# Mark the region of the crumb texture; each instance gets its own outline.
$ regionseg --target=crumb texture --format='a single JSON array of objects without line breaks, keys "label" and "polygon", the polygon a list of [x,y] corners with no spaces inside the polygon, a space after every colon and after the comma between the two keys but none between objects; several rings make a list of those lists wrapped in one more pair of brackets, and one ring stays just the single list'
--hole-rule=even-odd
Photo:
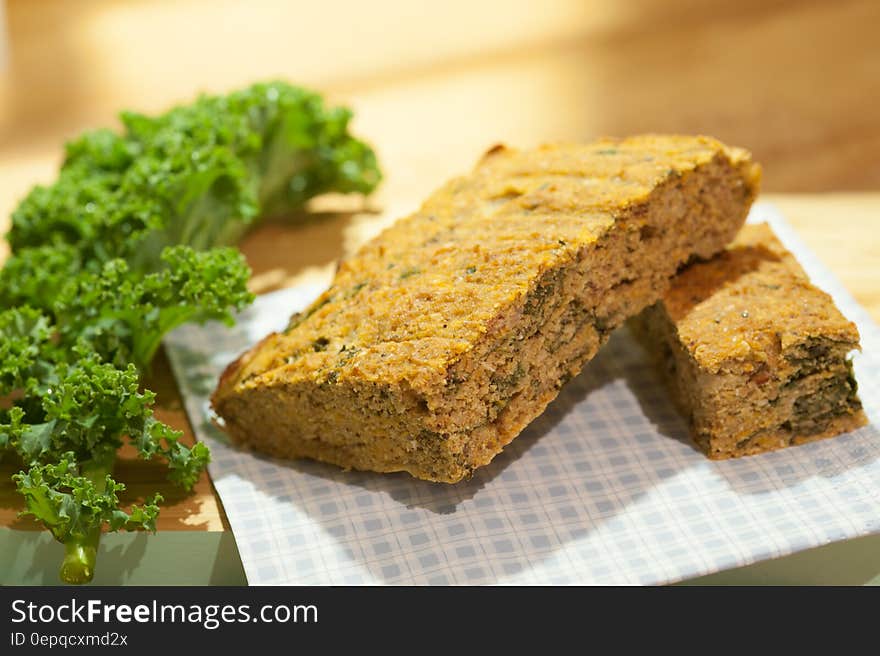
[{"label": "crumb texture", "polygon": [[314,457],[346,467],[379,471],[407,471],[416,477],[455,483],[489,461],[553,400],[562,384],[581,370],[614,328],[660,297],[677,268],[694,256],[709,257],[721,250],[738,231],[758,190],[760,170],[747,153],[705,137],[651,136],[579,145],[552,145],[525,152],[501,147],[487,153],[471,174],[451,180],[426,200],[417,213],[400,220],[341,264],[331,287],[304,312],[293,316],[286,331],[270,335],[228,367],[212,400],[232,437],[280,457]]}]

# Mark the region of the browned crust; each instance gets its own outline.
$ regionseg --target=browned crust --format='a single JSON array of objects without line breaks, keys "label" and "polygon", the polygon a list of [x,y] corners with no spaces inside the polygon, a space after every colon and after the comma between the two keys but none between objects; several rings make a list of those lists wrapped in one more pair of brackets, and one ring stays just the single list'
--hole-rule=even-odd
[{"label": "browned crust", "polygon": [[232,361],[225,367],[218,380],[217,387],[211,397],[211,402],[221,399],[233,392],[234,385],[239,376],[240,372],[250,359],[253,353],[259,350],[263,344],[272,338],[276,333],[271,333],[263,338],[250,349],[241,353],[236,359]]}]

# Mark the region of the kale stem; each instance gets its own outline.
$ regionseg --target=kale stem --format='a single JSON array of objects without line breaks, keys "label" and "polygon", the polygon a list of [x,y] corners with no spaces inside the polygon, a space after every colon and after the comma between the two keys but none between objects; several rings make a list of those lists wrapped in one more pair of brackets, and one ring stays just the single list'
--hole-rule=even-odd
[{"label": "kale stem", "polygon": [[[65,554],[60,571],[60,580],[70,584],[84,584],[90,582],[94,575],[97,553],[101,535],[101,524],[82,533],[71,534],[64,542]],[[111,452],[102,457],[87,461],[82,464],[81,474],[93,482],[99,492],[104,492],[106,488],[106,476],[112,472],[115,457],[115,453]]]},{"label": "kale stem", "polygon": [[98,546],[101,532],[99,528],[90,531],[84,536],[71,536],[65,544],[65,556],[60,571],[60,580],[70,584],[82,584],[90,582],[93,578]]}]

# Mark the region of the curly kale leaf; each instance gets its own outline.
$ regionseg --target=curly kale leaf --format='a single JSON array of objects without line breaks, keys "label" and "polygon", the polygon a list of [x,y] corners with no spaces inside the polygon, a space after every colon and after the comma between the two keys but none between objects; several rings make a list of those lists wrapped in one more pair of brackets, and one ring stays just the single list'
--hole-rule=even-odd
[{"label": "curly kale leaf", "polygon": [[118,493],[125,490],[125,485],[117,482],[107,473],[103,479],[96,481],[91,477],[80,474],[81,467],[72,452],[60,456],[58,462],[33,466],[27,471],[12,476],[18,489],[25,497],[27,504],[24,514],[29,514],[45,524],[57,539],[63,541],[68,535],[84,535],[94,527],[101,528],[105,523],[111,531],[144,529],[154,531],[158,511],[157,502],[162,500],[161,495],[155,495],[142,507],[133,507],[130,513],[123,512],[119,507]]},{"label": "curly kale leaf", "polygon": [[193,487],[210,460],[209,449],[202,442],[196,442],[192,447],[188,447],[180,442],[181,433],[150,417],[145,423],[142,430],[130,436],[141,457],[148,460],[160,455],[167,460],[169,469],[168,477],[170,481],[188,490]]},{"label": "curly kale leaf", "polygon": [[134,155],[140,150],[137,145],[107,130],[99,130],[83,136],[68,145],[68,156],[55,183],[47,186],[36,185],[12,213],[12,228],[7,237],[14,253],[28,247],[70,245],[80,252],[83,260],[103,261],[130,253],[138,240],[148,232],[161,229],[164,223],[162,202],[148,196],[135,197],[125,191],[126,172],[135,162]]},{"label": "curly kale leaf", "polygon": [[242,309],[254,299],[246,287],[250,272],[242,255],[232,247],[199,252],[183,246],[165,248],[161,259],[164,269],[144,275],[134,273],[124,260],[116,259],[107,262],[99,273],[80,273],[62,291],[53,307],[62,342],[84,339],[107,361],[121,367],[132,361],[142,372],[148,366],[164,335],[183,323],[217,320],[232,324],[232,311]]},{"label": "curly kale leaf", "polygon": [[35,384],[37,380],[44,378],[52,367],[56,354],[51,353],[56,350],[52,342],[53,330],[47,317],[37,310],[25,306],[0,312],[0,397],[4,397],[18,390],[23,390]]},{"label": "curly kale leaf", "polygon": [[61,579],[70,583],[83,583],[92,579],[101,532],[104,525],[110,530],[142,530],[155,531],[161,495],[155,495],[140,506],[132,506],[127,513],[119,505],[118,493],[125,489],[124,485],[115,481],[105,466],[92,463],[79,464],[74,453],[64,453],[53,463],[32,466],[29,470],[12,476],[18,491],[24,496],[26,506],[21,515],[30,515],[42,523],[65,548],[65,557],[61,567]]},{"label": "curly kale leaf", "polygon": [[26,305],[50,314],[62,289],[82,271],[100,272],[100,264],[97,260],[83,261],[80,253],[72,246],[65,244],[54,246],[43,246],[23,248],[7,258],[0,272],[0,308],[9,308]]},{"label": "curly kale leaf", "polygon": [[200,250],[235,243],[257,218],[289,212],[302,206],[309,198],[328,191],[370,193],[381,179],[372,148],[349,134],[350,110],[325,107],[320,95],[280,82],[260,83],[225,96],[206,96],[154,118],[130,112],[122,113],[123,134],[103,130],[87,133],[67,145],[67,156],[55,185],[34,188],[13,213],[13,226],[8,238],[14,251],[41,245],[67,243],[83,253],[83,260],[103,262],[116,257],[126,258],[135,269],[153,271],[161,267],[160,256],[164,247],[179,243]]}]

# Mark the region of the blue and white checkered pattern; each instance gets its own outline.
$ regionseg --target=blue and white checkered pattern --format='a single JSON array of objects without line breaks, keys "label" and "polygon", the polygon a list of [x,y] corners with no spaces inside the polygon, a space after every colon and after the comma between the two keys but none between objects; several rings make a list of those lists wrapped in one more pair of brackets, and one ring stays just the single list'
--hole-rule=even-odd
[{"label": "blue and white checkered pattern", "polygon": [[241,351],[270,331],[284,326],[289,316],[322,291],[317,288],[293,288],[259,298],[232,330],[220,325],[185,326],[165,341],[196,433],[213,451],[210,471],[235,535],[249,582],[255,584],[661,584],[771,558],[835,541],[880,532],[880,330],[867,314],[802,245],[773,207],[758,204],[750,219],[768,221],[818,284],[833,295],[842,311],[860,326],[863,349],[854,362],[861,396],[872,425],[841,437],[738,460],[710,462],[690,444],[685,423],[674,410],[647,357],[625,329],[618,331],[579,377],[570,382],[547,411],[472,480],[455,485],[426,483],[402,474],[353,473],[310,461],[282,462],[234,448],[211,423],[207,400],[223,367]]}]

